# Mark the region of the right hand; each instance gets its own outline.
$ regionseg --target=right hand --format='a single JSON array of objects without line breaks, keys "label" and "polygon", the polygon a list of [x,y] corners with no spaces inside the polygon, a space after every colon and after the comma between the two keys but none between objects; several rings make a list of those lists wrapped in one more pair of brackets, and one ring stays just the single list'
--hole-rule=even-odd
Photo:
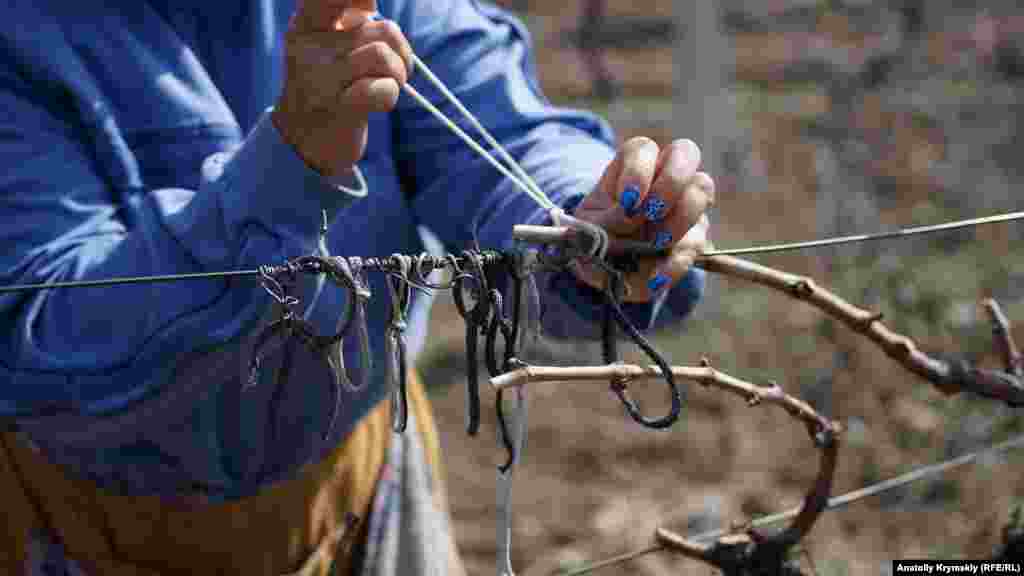
[{"label": "right hand", "polygon": [[388,112],[396,106],[402,85],[406,84],[412,63],[412,48],[399,27],[391,21],[371,21],[369,16],[376,11],[376,0],[302,0],[290,23],[285,39],[285,79],[282,94],[272,114],[272,120],[285,141],[290,144],[307,164],[325,176],[346,174],[363,155],[367,143],[368,117],[371,112]]}]

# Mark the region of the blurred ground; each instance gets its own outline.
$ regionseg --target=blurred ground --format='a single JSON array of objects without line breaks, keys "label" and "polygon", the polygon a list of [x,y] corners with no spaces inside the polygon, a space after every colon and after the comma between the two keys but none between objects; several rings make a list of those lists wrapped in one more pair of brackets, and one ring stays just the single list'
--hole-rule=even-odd
[{"label": "blurred ground", "polygon": [[[785,72],[795,49],[735,17],[737,69],[746,82],[736,87],[737,115],[746,134],[734,172],[714,175],[720,186],[714,236],[721,247],[814,238],[829,228],[823,222],[850,209],[842,202],[859,193],[869,200],[868,231],[1022,207],[1019,194],[985,195],[985,190],[1017,190],[1016,177],[994,154],[962,152],[964,134],[986,134],[983,106],[1010,106],[1000,114],[1010,142],[1016,141],[1018,81],[995,76],[952,77],[946,91],[909,79],[900,93],[927,93],[932,116],[902,108],[888,88],[861,89],[839,109],[835,81],[806,80],[780,88],[758,82]],[[513,563],[521,575],[540,575],[646,546],[658,525],[694,531],[797,505],[818,464],[805,432],[775,408],[752,408],[724,394],[689,385],[685,417],[669,432],[646,431],[630,421],[605,384],[534,387],[525,462],[517,473]],[[979,399],[943,397],[867,344],[812,309],[767,290],[716,277],[709,286],[714,295],[684,327],[658,337],[658,344],[674,364],[693,364],[706,354],[719,369],[753,380],[772,379],[847,425],[835,489],[842,492],[1024,432],[1016,412]],[[764,264],[813,276],[855,302],[884,311],[888,322],[927,348],[961,352],[973,360],[995,364],[989,329],[976,303],[981,297],[998,296],[1012,319],[1024,320],[1024,259],[1020,254],[1020,227],[1011,225],[865,248],[846,248],[759,258]],[[983,557],[995,550],[1010,504],[1024,494],[1024,457],[1012,453],[824,515],[805,544],[821,575],[884,574],[895,557]],[[430,345],[419,360],[427,382],[431,383],[441,431],[458,542],[471,574],[493,573],[495,564],[495,467],[501,457],[494,434],[493,395],[487,390],[481,436],[471,440],[465,433],[462,322],[443,296],[433,312]],[[666,48],[614,53],[609,59],[628,96],[614,107],[598,107],[624,135],[646,133],[663,142],[671,137],[671,50]],[[588,107],[586,74],[570,50],[559,46],[559,31],[574,27],[579,3],[521,2],[536,38],[544,87],[555,101]],[[935,34],[919,42],[931,79],[951,68],[985,69],[987,23],[993,11],[965,13],[967,37]],[[859,47],[876,45],[851,35],[850,11],[833,13],[820,2],[791,2],[812,8],[813,31],[829,42]],[[710,574],[709,568],[659,553],[598,574]],[[868,148],[867,161],[841,167],[830,179],[822,175],[831,148],[841,141],[840,164],[858,152],[851,139]],[[611,2],[611,14],[634,10],[671,16],[671,1]],[[545,346],[531,354],[597,363],[600,355],[586,349]],[[844,137],[809,138],[807,128],[835,122],[837,114],[846,119]],[[642,396],[655,410],[663,405],[658,388]],[[863,176],[842,193],[826,185],[849,182],[849,175]],[[983,184],[962,185],[970,174],[990,175]],[[777,8],[787,2],[744,3]]]}]

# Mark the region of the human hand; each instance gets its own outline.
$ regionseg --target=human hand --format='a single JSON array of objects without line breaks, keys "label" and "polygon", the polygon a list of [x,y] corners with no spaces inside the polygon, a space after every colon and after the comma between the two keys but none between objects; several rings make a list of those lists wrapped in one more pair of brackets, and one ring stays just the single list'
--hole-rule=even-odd
[{"label": "human hand", "polygon": [[285,39],[285,79],[282,94],[272,115],[272,120],[286,142],[293,146],[307,164],[325,176],[347,173],[364,154],[368,135],[368,117],[371,112],[391,111],[397,103],[401,88],[406,82],[412,66],[412,48],[396,23],[388,21],[371,21],[371,15],[376,12],[376,0],[303,0],[292,18]]},{"label": "human hand", "polygon": [[[616,240],[637,240],[651,243],[659,247],[671,248],[667,257],[640,259],[637,271],[626,275],[624,300],[636,302],[644,302],[675,285],[688,270],[700,252],[711,248],[707,236],[709,223],[704,211],[715,203],[715,185],[709,175],[697,170],[701,160],[700,150],[694,142],[683,139],[674,141],[662,150],[652,139],[637,137],[625,142],[593,191],[575,208],[574,217],[602,226],[609,234],[609,254],[616,253]],[[591,264],[576,264],[573,269],[578,279],[595,288],[602,289],[606,281],[604,272]]]}]

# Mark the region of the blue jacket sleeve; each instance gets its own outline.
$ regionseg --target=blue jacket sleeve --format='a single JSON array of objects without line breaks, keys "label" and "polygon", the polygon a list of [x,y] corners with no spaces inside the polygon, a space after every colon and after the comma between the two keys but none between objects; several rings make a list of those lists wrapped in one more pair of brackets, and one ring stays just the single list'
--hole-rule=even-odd
[{"label": "blue jacket sleeve", "polygon": [[[572,203],[591,191],[614,156],[614,137],[609,127],[592,114],[554,107],[543,97],[534,70],[528,32],[510,13],[474,0],[393,1],[393,16],[409,38],[415,51],[497,138],[557,205]],[[465,247],[476,241],[483,247],[512,248],[511,228],[516,223],[542,223],[547,218],[543,210],[413,101],[404,97],[399,102],[397,151],[401,172],[417,192],[412,204],[421,222],[433,230],[449,248]],[[540,276],[542,325],[546,333],[556,337],[597,339],[600,295],[575,281],[569,272]],[[690,312],[703,290],[703,271],[695,270],[657,302],[626,305],[626,312],[638,327],[649,330],[678,320]],[[413,76],[411,83],[469,134],[476,133],[426,80]]]},{"label": "blue jacket sleeve", "polygon": [[[208,157],[199,189],[116,190],[99,173],[92,143],[104,125],[82,126],[65,107],[54,105],[47,88],[30,84],[17,72],[0,70],[0,205],[4,223],[0,230],[0,285],[101,279],[110,277],[184,273],[251,268],[314,251],[323,208],[333,215],[353,199],[309,169],[280,137],[266,114],[236,150]],[[8,293],[0,294],[0,417],[59,410],[98,413],[119,409],[161,384],[171,366],[187,352],[215,346],[235,337],[263,315],[269,302],[258,281],[238,279]]]}]

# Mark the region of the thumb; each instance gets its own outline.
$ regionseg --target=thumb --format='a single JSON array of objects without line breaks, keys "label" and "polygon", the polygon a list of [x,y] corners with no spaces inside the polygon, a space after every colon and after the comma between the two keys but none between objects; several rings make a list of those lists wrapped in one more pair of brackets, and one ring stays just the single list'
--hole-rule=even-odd
[{"label": "thumb", "polygon": [[299,0],[292,22],[293,29],[304,31],[328,31],[338,29],[339,25],[346,26],[352,26],[351,22],[346,20],[346,16],[350,12],[372,13],[377,11],[377,0]]}]

